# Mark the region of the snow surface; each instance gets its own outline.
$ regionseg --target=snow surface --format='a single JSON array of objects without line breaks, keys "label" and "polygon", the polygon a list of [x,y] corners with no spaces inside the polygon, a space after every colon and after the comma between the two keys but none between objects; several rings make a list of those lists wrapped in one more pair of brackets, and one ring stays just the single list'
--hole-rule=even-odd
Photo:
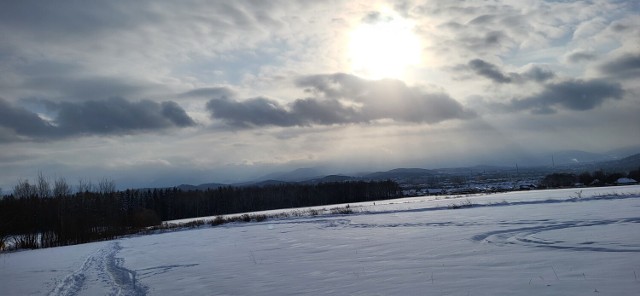
[{"label": "snow surface", "polygon": [[[462,197],[422,197],[354,204],[355,214],[299,217],[264,221],[260,223],[236,223],[220,226],[134,237],[74,246],[0,254],[0,295],[366,295],[640,295],[640,186],[536,191]],[[452,205],[469,204],[474,206],[451,210]]]}]

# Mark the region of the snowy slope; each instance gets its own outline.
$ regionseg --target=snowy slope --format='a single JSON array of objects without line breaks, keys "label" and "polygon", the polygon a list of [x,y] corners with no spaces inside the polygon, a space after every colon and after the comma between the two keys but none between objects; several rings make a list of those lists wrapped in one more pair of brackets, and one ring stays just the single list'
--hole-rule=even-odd
[{"label": "snowy slope", "polygon": [[[465,202],[467,198],[452,199],[425,197],[353,205],[362,212],[351,215],[322,216],[270,220],[260,223],[242,223],[137,237],[83,245],[4,254],[0,255],[0,295],[359,295],[640,295],[640,185],[594,189],[523,192],[467,197],[474,207],[450,210],[448,205]],[[593,197],[605,193],[609,197]]]}]

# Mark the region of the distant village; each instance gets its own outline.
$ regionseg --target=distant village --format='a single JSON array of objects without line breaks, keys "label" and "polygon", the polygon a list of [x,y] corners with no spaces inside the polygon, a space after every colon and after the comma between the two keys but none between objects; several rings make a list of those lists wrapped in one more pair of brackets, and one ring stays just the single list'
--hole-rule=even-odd
[{"label": "distant village", "polygon": [[621,173],[601,174],[601,179],[593,176],[599,174],[597,172],[586,177],[584,172],[578,175],[571,173],[555,173],[547,174],[543,171],[533,170],[528,170],[524,172],[480,172],[476,173],[472,171],[465,175],[443,175],[431,177],[425,182],[421,183],[417,182],[417,178],[395,178],[394,181],[400,184],[404,196],[416,196],[464,194],[488,193],[556,188],[572,188],[591,187],[633,185],[638,184],[638,176],[639,171],[632,171],[626,174]]}]

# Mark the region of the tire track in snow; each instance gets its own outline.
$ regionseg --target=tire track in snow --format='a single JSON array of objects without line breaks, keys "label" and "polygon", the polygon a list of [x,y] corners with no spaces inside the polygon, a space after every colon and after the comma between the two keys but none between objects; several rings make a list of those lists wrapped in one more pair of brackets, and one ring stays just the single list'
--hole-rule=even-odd
[{"label": "tire track in snow", "polygon": [[610,252],[631,252],[636,253],[640,252],[640,244],[629,245],[618,241],[605,241],[601,242],[585,241],[576,241],[550,240],[544,238],[544,233],[550,231],[581,228],[585,227],[604,226],[611,227],[611,231],[615,231],[615,227],[621,225],[640,224],[640,217],[629,218],[616,220],[569,221],[569,222],[550,221],[541,225],[497,230],[476,235],[471,238],[474,241],[479,241],[501,245],[521,245],[546,248],[559,249],[565,249],[575,251]]},{"label": "tire track in snow", "polygon": [[146,295],[148,288],[136,281],[136,272],[123,267],[124,259],[116,257],[117,252],[122,249],[118,242],[112,242],[89,256],[83,263],[80,268],[68,275],[61,281],[56,286],[48,295],[52,296],[61,295],[69,296],[84,295],[107,295],[130,296],[137,296]]}]

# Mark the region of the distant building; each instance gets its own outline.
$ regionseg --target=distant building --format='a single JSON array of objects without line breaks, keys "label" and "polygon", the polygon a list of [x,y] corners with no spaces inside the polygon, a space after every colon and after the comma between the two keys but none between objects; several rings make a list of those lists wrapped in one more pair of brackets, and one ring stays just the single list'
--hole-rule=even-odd
[{"label": "distant building", "polygon": [[619,178],[616,182],[617,185],[631,185],[636,184],[639,182],[635,180],[630,178]]},{"label": "distant building", "polygon": [[404,190],[402,191],[403,195],[403,196],[410,197],[417,196],[417,191],[415,189],[411,189],[409,190]]}]

